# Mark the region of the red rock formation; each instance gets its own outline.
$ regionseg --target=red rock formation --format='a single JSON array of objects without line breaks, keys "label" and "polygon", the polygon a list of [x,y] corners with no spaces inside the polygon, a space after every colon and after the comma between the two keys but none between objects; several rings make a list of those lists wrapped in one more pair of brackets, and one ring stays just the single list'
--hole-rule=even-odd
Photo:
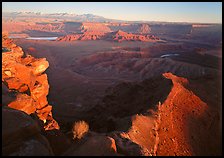
[{"label": "red rock formation", "polygon": [[29,55],[24,58],[24,53],[21,48],[15,45],[12,40],[7,38],[7,34],[4,33],[2,39],[2,52],[3,50],[2,57],[2,81],[7,87],[11,91],[17,91],[16,99],[8,104],[9,107],[26,112],[28,114],[36,113],[40,120],[42,120],[45,124],[45,130],[59,129],[57,122],[53,119],[52,114],[52,106],[48,105],[47,96],[49,92],[49,86],[47,78],[47,75],[42,73],[48,68],[49,64],[45,58],[40,59],[36,59]]},{"label": "red rock formation", "polygon": [[154,36],[155,35],[149,35],[135,34],[129,33],[119,30],[114,32],[110,32],[108,33],[97,30],[91,31],[87,30],[81,34],[71,34],[57,38],[58,41],[67,41],[84,40],[106,40],[122,42],[123,41],[139,41],[152,42],[158,40],[159,40],[159,38]]},{"label": "red rock formation", "polygon": [[68,34],[68,35],[57,38],[58,41],[69,41],[84,40],[98,40],[102,39],[105,35],[105,33],[103,31],[95,30],[96,31],[92,30],[86,30],[84,31],[83,32],[83,33]]},{"label": "red rock formation", "polygon": [[111,40],[120,42],[123,41],[145,41],[147,42],[152,41],[150,42],[157,40],[158,40],[160,39],[152,35],[142,35],[129,33],[119,30],[114,32],[113,32],[107,35],[108,37],[105,38],[109,38]]},{"label": "red rock formation", "polygon": [[59,37],[58,36],[57,41],[74,41],[79,40],[82,34],[70,34],[65,36]]},{"label": "red rock formation", "polygon": [[83,24],[82,22],[82,26],[84,33],[85,31],[92,32],[99,32],[104,33],[111,32],[111,30],[108,26],[103,23],[89,22],[84,22]]},{"label": "red rock formation", "polygon": [[149,25],[147,24],[143,24],[145,23],[141,24],[140,25],[140,26],[137,31],[137,33],[142,34],[149,34],[151,31],[151,29]]},{"label": "red rock formation", "polygon": [[102,30],[102,32],[100,31],[91,31],[87,30],[89,31],[84,32],[81,37],[80,40],[99,40],[103,38],[105,34]]},{"label": "red rock formation", "polygon": [[140,145],[145,155],[164,156],[185,155],[215,155],[220,154],[217,148],[217,142],[219,142],[219,131],[215,126],[217,119],[215,120],[217,113],[213,113],[209,108],[207,104],[204,102],[191,91],[184,87],[188,82],[188,80],[184,78],[178,77],[170,73],[164,73],[163,76],[168,79],[172,80],[173,84],[173,87],[170,93],[164,103],[159,103],[157,112],[155,112],[153,116],[148,116],[138,115],[132,118],[132,126],[130,130],[125,133],[121,133],[121,136],[127,138]]}]

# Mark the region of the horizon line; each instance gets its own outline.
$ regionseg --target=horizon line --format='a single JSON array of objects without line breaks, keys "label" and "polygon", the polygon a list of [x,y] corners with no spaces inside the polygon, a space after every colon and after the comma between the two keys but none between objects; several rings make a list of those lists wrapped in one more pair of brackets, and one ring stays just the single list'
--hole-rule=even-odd
[{"label": "horizon line", "polygon": [[[43,15],[46,14],[62,14],[64,13],[68,14],[72,15],[70,14],[81,15],[88,15],[88,14],[96,16],[102,17],[108,20],[114,20],[126,22],[156,22],[160,23],[158,22],[163,23],[181,23],[196,24],[221,24],[222,26],[222,21],[221,23],[213,22],[185,22],[181,21],[183,22],[179,21],[162,21],[156,20],[152,21],[146,20],[123,20],[119,19],[107,18],[101,15],[98,15],[90,13],[79,14],[66,12],[60,12],[58,13],[54,12],[50,12],[46,13],[40,12],[24,11],[2,11],[2,13],[21,13],[19,12],[24,13],[39,13]],[[3,15],[2,16],[3,18]]]}]

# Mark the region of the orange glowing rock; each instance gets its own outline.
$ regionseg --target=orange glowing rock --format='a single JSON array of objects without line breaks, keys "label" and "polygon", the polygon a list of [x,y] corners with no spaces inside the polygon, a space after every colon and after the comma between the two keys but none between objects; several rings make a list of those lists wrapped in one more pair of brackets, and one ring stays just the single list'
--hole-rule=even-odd
[{"label": "orange glowing rock", "polygon": [[34,113],[36,110],[36,104],[32,98],[26,94],[18,94],[15,101],[11,102],[8,106],[14,109],[20,110],[26,112],[28,114]]},{"label": "orange glowing rock", "polygon": [[[22,58],[24,54],[21,48],[15,45],[12,40],[8,40],[7,35],[3,35],[2,42],[5,52],[2,53],[2,80],[9,90],[12,90],[17,92],[16,96],[16,100],[13,101],[8,104],[9,107],[26,112],[28,114],[36,112],[39,119],[45,123],[46,130],[59,129],[59,125],[57,123],[52,117],[52,106],[48,105],[47,96],[49,92],[49,86],[47,76],[46,74],[41,74],[50,66],[46,58],[37,59],[29,55]],[[9,98],[5,100],[13,100]]]}]

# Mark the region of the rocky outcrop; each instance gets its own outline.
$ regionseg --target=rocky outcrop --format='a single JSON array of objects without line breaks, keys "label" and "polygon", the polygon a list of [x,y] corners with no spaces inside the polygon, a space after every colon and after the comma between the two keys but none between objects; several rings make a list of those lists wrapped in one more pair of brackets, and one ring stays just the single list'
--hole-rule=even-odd
[{"label": "rocky outcrop", "polygon": [[91,133],[80,141],[72,145],[63,155],[64,156],[116,156],[121,155],[117,153],[117,151],[115,141],[113,138],[100,134],[95,133]]},{"label": "rocky outcrop", "polygon": [[154,41],[159,40],[159,38],[154,36],[155,35],[149,35],[135,34],[129,33],[119,30],[114,32],[113,32],[109,34],[108,34],[106,38],[110,40],[121,42],[124,41],[143,41],[147,42],[152,41],[150,42]]},{"label": "rocky outcrop", "polygon": [[36,121],[35,121],[28,115],[25,112],[9,108],[10,107],[3,107],[2,110],[2,155],[5,156],[50,156],[54,155],[47,139],[41,134],[41,130]]},{"label": "rocky outcrop", "polygon": [[144,152],[143,154],[141,147],[137,144],[135,143],[131,140],[121,136],[122,135],[118,132],[114,132],[109,135],[115,140],[117,152],[118,153],[122,155],[129,156],[144,156]]},{"label": "rocky outcrop", "polygon": [[132,125],[128,132],[121,133],[122,137],[129,139],[136,143],[140,145],[143,151],[146,151],[145,155],[163,156],[186,155],[220,155],[220,148],[218,148],[220,143],[220,130],[219,119],[216,117],[220,117],[218,113],[211,110],[206,103],[202,101],[199,97],[185,87],[188,83],[188,80],[184,78],[176,76],[171,73],[164,73],[163,76],[168,79],[172,80],[173,86],[166,100],[162,103],[159,102],[158,106],[158,110],[152,115],[137,115],[132,118]]},{"label": "rocky outcrop", "polygon": [[7,38],[7,34],[3,33],[2,42],[2,83],[6,85],[5,92],[9,94],[14,94],[15,100],[14,100],[6,105],[12,108],[23,111],[29,115],[34,113],[44,122],[44,126],[45,130],[59,129],[59,126],[52,116],[52,106],[48,104],[47,97],[49,90],[49,86],[46,74],[43,74],[46,69],[48,68],[49,64],[45,58],[37,59],[31,56],[24,56],[24,52],[22,51],[21,47],[15,45],[12,40]]},{"label": "rocky outcrop", "polygon": [[99,23],[93,22],[95,23],[89,22],[85,22],[83,23],[82,24],[82,31],[84,32],[88,31],[89,32],[99,32],[104,33],[111,32],[111,29],[104,23]]},{"label": "rocky outcrop", "polygon": [[105,40],[121,42],[124,41],[140,41],[151,42],[159,40],[159,38],[153,35],[151,35],[147,34],[143,35],[145,32],[141,30],[138,30],[142,33],[138,34],[134,34],[125,32],[120,30],[113,32],[105,32],[97,30],[88,30],[78,34],[76,33],[67,35],[57,38],[57,41],[68,41],[85,40]]},{"label": "rocky outcrop", "polygon": [[151,31],[151,29],[149,25],[144,23],[143,24],[139,24],[140,26],[137,31],[137,33],[142,34],[149,34]]},{"label": "rocky outcrop", "polygon": [[49,130],[45,131],[43,135],[48,139],[46,140],[48,140],[53,152],[55,156],[61,155],[65,152],[71,147],[72,143],[72,141],[61,131],[63,130],[59,130],[55,129],[53,130]]},{"label": "rocky outcrop", "polygon": [[71,34],[67,35],[60,37],[57,38],[57,41],[74,41],[79,40],[82,34]]},{"label": "rocky outcrop", "polygon": [[[72,34],[68,34],[64,36],[57,38],[58,41],[66,41],[87,40],[99,40],[103,38],[103,35],[104,37],[106,33],[111,32],[110,28],[108,27],[103,23],[95,23],[83,22],[85,23],[80,23],[79,30],[74,31],[74,33]],[[70,23],[72,23],[71,21]]]},{"label": "rocky outcrop", "polygon": [[194,80],[189,80],[185,78],[174,75],[171,73],[165,73],[159,78],[149,79],[139,83],[124,83],[107,90],[105,97],[94,108],[87,112],[89,118],[86,118],[90,124],[90,129],[101,133],[105,133],[114,139],[119,154],[133,156],[139,155],[152,156],[197,155],[220,155],[221,151],[221,132],[220,119],[221,115],[216,108],[212,108],[217,104],[209,104],[200,98],[199,98],[198,94],[191,91],[188,86],[191,85]]},{"label": "rocky outcrop", "polygon": [[71,41],[82,40],[80,41],[89,40],[98,40],[102,39],[102,38],[105,34],[105,33],[98,31],[85,31],[85,32],[77,34],[71,34],[57,38],[58,41]]}]

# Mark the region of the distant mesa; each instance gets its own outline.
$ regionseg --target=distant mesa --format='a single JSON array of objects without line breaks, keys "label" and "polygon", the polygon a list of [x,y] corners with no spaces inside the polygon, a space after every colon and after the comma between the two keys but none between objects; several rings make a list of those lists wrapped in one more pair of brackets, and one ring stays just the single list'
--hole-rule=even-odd
[{"label": "distant mesa", "polygon": [[[154,36],[155,35],[145,35],[137,34],[129,33],[119,30],[113,33],[111,33],[111,39],[114,41],[119,41],[117,42],[126,41],[139,41],[152,42],[158,40],[159,40],[159,38]],[[109,36],[110,38],[110,35]]]},{"label": "distant mesa", "polygon": [[142,34],[146,34],[151,33],[151,29],[149,25],[144,23],[142,24],[140,24],[140,26],[137,31],[138,33]]},{"label": "distant mesa", "polygon": [[119,29],[119,30],[112,32],[108,32],[106,33],[98,31],[86,31],[80,34],[81,33],[76,33],[63,36],[58,38],[57,41],[68,41],[85,40],[104,40],[121,42],[124,41],[137,41],[152,42],[160,40],[159,38],[153,35],[151,35],[135,34],[126,32]]}]

